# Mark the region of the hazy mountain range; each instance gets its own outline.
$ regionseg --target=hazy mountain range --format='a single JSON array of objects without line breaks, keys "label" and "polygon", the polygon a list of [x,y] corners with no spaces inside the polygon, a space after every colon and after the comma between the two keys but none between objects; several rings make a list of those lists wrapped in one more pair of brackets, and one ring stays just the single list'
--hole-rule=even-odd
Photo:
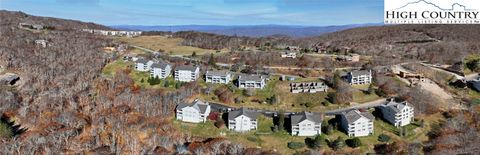
[{"label": "hazy mountain range", "polygon": [[279,25],[264,25],[242,26],[230,26],[208,25],[189,25],[167,26],[153,26],[131,25],[123,25],[109,26],[116,29],[127,30],[157,31],[169,31],[173,32],[182,31],[195,31],[227,35],[247,36],[252,37],[261,37],[275,35],[284,35],[296,38],[316,36],[328,33],[349,29],[359,27],[372,26],[383,25],[379,23],[374,24],[354,24],[350,25],[328,26],[301,26]]}]

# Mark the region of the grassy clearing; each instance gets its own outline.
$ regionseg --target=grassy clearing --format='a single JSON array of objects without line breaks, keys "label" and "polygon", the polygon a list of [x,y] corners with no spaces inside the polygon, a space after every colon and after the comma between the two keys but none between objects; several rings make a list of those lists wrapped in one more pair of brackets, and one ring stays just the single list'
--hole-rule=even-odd
[{"label": "grassy clearing", "polygon": [[[231,88],[235,88],[233,90],[234,98],[238,97],[242,97],[242,102],[237,104],[232,104],[228,106],[237,107],[247,107],[261,109],[274,110],[278,110],[282,109],[288,111],[322,111],[339,108],[339,106],[334,104],[330,104],[329,106],[324,106],[322,103],[326,101],[327,95],[328,93],[324,92],[312,93],[299,93],[295,94],[290,92],[290,81],[279,81],[277,77],[272,77],[272,80],[268,81],[267,86],[262,90],[255,90],[255,95],[248,97],[244,95],[244,89],[237,89],[233,84],[229,84]],[[209,101],[214,102],[221,103],[216,96],[212,93],[208,94],[201,94],[195,97]],[[262,102],[275,95],[279,96],[279,104],[272,104]],[[207,87],[207,85],[211,86],[214,90],[219,87],[224,86],[220,84],[207,84],[200,80],[198,81],[201,86]],[[303,81],[314,81],[319,79],[311,78]],[[262,103],[257,102],[261,101]]]},{"label": "grassy clearing", "polygon": [[[300,142],[304,143],[307,137],[302,137],[292,136],[287,132],[283,130],[282,131],[274,132],[270,129],[274,126],[272,119],[264,116],[259,116],[258,121],[258,130],[244,133],[239,133],[231,131],[226,128],[222,128],[220,129],[215,127],[212,121],[197,124],[185,123],[177,121],[173,121],[174,127],[185,133],[205,138],[220,137],[224,137],[234,142],[242,144],[248,147],[258,147],[267,150],[275,150],[279,153],[284,154],[292,154],[298,151],[304,150],[309,148],[304,148],[296,150],[289,149],[287,146],[288,142]],[[343,147],[343,151],[351,151],[355,150],[363,153],[374,152],[373,148],[374,145],[384,143],[379,141],[378,140],[378,136],[382,134],[388,135],[391,139],[389,143],[396,141],[415,142],[428,140],[427,133],[430,131],[433,124],[438,124],[443,118],[440,113],[425,117],[419,117],[425,121],[425,127],[420,127],[419,123],[415,122],[405,127],[407,130],[407,136],[403,137],[398,137],[398,130],[400,130],[389,123],[377,118],[374,123],[374,134],[370,136],[360,137],[363,145],[358,148],[351,148],[347,146]],[[332,141],[341,136],[344,140],[351,139],[344,133],[342,129],[334,130],[331,134],[325,135],[327,139],[322,148],[328,150],[332,149],[326,145],[328,141]]]},{"label": "grassy clearing", "polygon": [[297,137],[291,136],[286,131],[272,132],[271,127],[273,127],[273,122],[271,118],[260,116],[258,119],[258,130],[249,132],[241,133],[236,132],[228,130],[226,127],[220,129],[215,127],[213,121],[209,121],[205,123],[194,124],[190,123],[186,123],[178,121],[173,121],[173,126],[180,131],[184,133],[205,138],[220,137],[224,137],[234,142],[242,144],[249,147],[259,147],[266,150],[275,150],[282,154],[293,154],[296,150],[292,150],[287,147],[287,143],[291,141],[304,142],[305,137]]},{"label": "grassy clearing", "polygon": [[[374,131],[373,135],[363,137],[359,137],[362,142],[362,146],[355,149],[358,149],[365,153],[370,152],[374,152],[373,147],[374,145],[383,143],[378,140],[378,136],[382,134],[388,135],[391,138],[390,143],[394,141],[416,142],[421,141],[427,141],[428,139],[427,133],[431,130],[433,124],[438,124],[443,118],[440,113],[436,113],[438,114],[430,115],[427,117],[419,117],[418,120],[423,119],[424,121],[424,128],[420,127],[419,121],[413,122],[412,124],[405,126],[406,131],[407,135],[403,137],[398,136],[399,128],[398,128],[383,120],[378,118],[374,122]],[[325,136],[331,141],[335,140],[337,137],[341,137],[345,140],[350,139],[343,131],[340,126],[339,130],[335,130],[330,134]],[[347,147],[344,149],[352,149]]]},{"label": "grassy clearing", "polygon": [[[243,98],[241,103],[236,104],[232,104],[229,106],[240,107],[247,107],[260,109],[277,110],[283,109],[287,111],[302,111],[306,110],[313,111],[323,111],[338,108],[338,105],[332,104],[330,106],[326,106],[322,105],[322,102],[326,101],[327,96],[327,92],[312,93],[314,94],[306,93],[299,93],[295,94],[290,92],[290,86],[288,81],[279,81],[277,77],[272,77],[272,80],[268,81],[267,86],[262,90],[256,90],[253,96],[248,97],[244,95],[244,89],[237,89],[232,83],[230,87],[234,88],[233,92],[234,98],[239,97]],[[221,103],[216,96],[212,93],[210,94],[201,94],[197,97],[208,101],[217,102]],[[262,102],[275,95],[279,96],[279,104],[272,104]],[[213,86],[213,89],[223,86],[218,84],[214,85],[208,84],[203,84]],[[202,85],[202,82],[199,83]],[[261,101],[262,103],[257,102]]]},{"label": "grassy clearing", "polygon": [[148,72],[142,72],[134,70],[133,70],[132,65],[133,67],[134,63],[129,61],[125,61],[120,59],[118,59],[106,65],[102,71],[103,75],[112,78],[114,77],[116,72],[122,70],[129,68],[132,68],[132,69],[129,75],[135,83],[137,85],[141,87],[141,88],[154,89],[171,90],[175,90],[178,82],[181,86],[183,83],[175,81],[173,77],[171,76],[170,76],[165,79],[161,79],[161,83],[154,85],[150,85],[148,82],[148,78],[150,77],[150,73]]},{"label": "grassy clearing", "polygon": [[353,97],[353,102],[362,103],[363,103],[376,100],[382,98],[376,94],[375,93],[369,94],[365,92],[360,90],[356,90],[355,92],[354,90]]},{"label": "grassy clearing", "polygon": [[468,89],[468,94],[471,99],[480,99],[480,92],[478,92],[472,89]]},{"label": "grassy clearing", "polygon": [[104,67],[102,71],[103,75],[107,76],[108,77],[113,77],[117,71],[128,68],[129,66],[133,66],[134,64],[133,62],[129,62],[125,61],[118,59],[120,60],[116,60],[108,64]]},{"label": "grassy clearing", "polygon": [[185,84],[183,82],[175,81],[173,76],[170,76],[165,79],[161,79],[159,84],[151,85],[148,81],[150,74],[149,72],[145,72],[133,71],[128,75],[134,80],[135,84],[141,87],[141,88],[152,89],[172,90],[172,91],[176,89],[177,85],[181,86],[181,85]]},{"label": "grassy clearing", "polygon": [[228,132],[226,128],[218,128],[214,126],[214,122],[212,121],[208,121],[204,123],[192,124],[194,123],[186,123],[178,121],[173,121],[173,123],[174,127],[175,127],[184,133],[188,133],[192,135],[207,138],[211,138],[221,136],[222,131],[223,133]]},{"label": "grassy clearing", "polygon": [[[124,37],[117,38],[121,41],[125,42],[129,44],[135,45],[143,47],[157,51],[161,50],[165,51],[165,53],[172,55],[190,55],[194,52],[198,55],[210,54],[211,53],[216,53],[216,50],[210,50],[198,48],[196,47],[186,46],[180,45],[183,41],[183,39],[179,38],[170,38],[162,36],[141,36],[139,37],[130,38]],[[224,52],[227,50],[222,50],[220,51]]]},{"label": "grassy clearing", "polygon": [[382,98],[375,93],[369,94],[366,92],[368,89],[370,85],[371,84],[365,84],[363,85],[354,85],[351,87],[355,89],[355,91],[353,93],[353,102],[362,103],[363,103],[376,100]]}]

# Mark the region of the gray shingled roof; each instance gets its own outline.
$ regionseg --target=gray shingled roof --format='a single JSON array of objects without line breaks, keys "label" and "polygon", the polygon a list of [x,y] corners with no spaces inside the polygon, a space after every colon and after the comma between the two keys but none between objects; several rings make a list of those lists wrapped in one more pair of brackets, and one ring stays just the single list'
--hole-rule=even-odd
[{"label": "gray shingled roof", "polygon": [[352,109],[346,112],[344,112],[341,114],[345,117],[348,124],[352,123],[363,117],[364,117],[370,120],[374,120],[375,118],[371,113],[367,112],[360,112],[360,111],[356,109]]},{"label": "gray shingled roof", "polygon": [[300,112],[302,113],[294,114],[291,117],[291,124],[294,125],[295,125],[305,120],[308,120],[317,123],[321,123],[322,119],[321,115],[317,113],[304,112]]},{"label": "gray shingled roof", "polygon": [[208,76],[227,76],[227,74],[231,73],[228,71],[207,71],[206,74]]},{"label": "gray shingled roof", "polygon": [[177,70],[188,70],[194,72],[195,71],[197,67],[192,65],[181,65],[179,66],[178,66],[174,69]]},{"label": "gray shingled roof", "polygon": [[259,113],[256,112],[252,110],[242,107],[242,108],[232,111],[231,110],[228,114],[228,120],[232,120],[242,115],[246,116],[252,119],[256,119],[259,114]]},{"label": "gray shingled roof", "polygon": [[182,109],[182,108],[190,106],[189,104],[184,103],[181,103],[177,104],[177,109]]},{"label": "gray shingled roof", "polygon": [[351,75],[355,77],[356,76],[366,75],[370,75],[370,70],[358,70],[350,72]]},{"label": "gray shingled roof", "polygon": [[154,68],[158,68],[165,69],[169,64],[165,62],[161,61],[159,62],[153,63],[151,67]]},{"label": "gray shingled roof", "polygon": [[393,110],[395,112],[400,112],[404,107],[408,105],[409,106],[408,102],[404,101],[405,102],[401,102],[389,101],[382,105],[383,107]]},{"label": "gray shingled roof", "polygon": [[480,93],[480,80],[472,80],[474,81],[469,81],[469,82],[474,90],[479,91]]},{"label": "gray shingled roof", "polygon": [[265,77],[261,75],[240,75],[238,80],[241,81],[262,81],[260,80],[265,79]]},{"label": "gray shingled roof", "polygon": [[195,108],[200,110],[201,113],[205,113],[206,110],[209,105],[208,106],[208,102],[206,103],[200,100],[195,100],[197,101],[194,101],[193,107],[195,107]]},{"label": "gray shingled roof", "polygon": [[136,62],[137,63],[141,63],[145,64],[149,61],[143,58],[139,58]]},{"label": "gray shingled roof", "polygon": [[192,107],[200,111],[200,113],[205,113],[208,106],[209,106],[208,102],[204,102],[200,100],[196,100],[191,104],[181,103],[177,104],[177,109],[181,109],[187,107]]}]

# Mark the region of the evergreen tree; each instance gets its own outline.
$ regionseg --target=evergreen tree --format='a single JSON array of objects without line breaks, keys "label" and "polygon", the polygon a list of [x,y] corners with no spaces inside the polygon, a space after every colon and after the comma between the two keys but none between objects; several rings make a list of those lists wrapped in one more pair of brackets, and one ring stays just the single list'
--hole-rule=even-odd
[{"label": "evergreen tree", "polygon": [[329,124],[328,123],[326,120],[322,122],[322,129],[321,129],[323,133],[328,135],[332,133],[333,131],[333,126]]},{"label": "evergreen tree", "polygon": [[357,137],[355,137],[355,138],[347,140],[347,144],[351,147],[354,148],[358,147],[362,145],[361,140]]},{"label": "evergreen tree", "polygon": [[333,141],[332,147],[334,150],[338,150],[342,149],[345,145],[345,142],[343,138],[339,136],[335,141]]},{"label": "evergreen tree", "polygon": [[164,87],[169,87],[170,85],[169,81],[167,80],[165,80],[164,85]]},{"label": "evergreen tree", "polygon": [[178,89],[182,86],[182,83],[181,82],[177,82],[175,85],[175,88]]},{"label": "evergreen tree", "polygon": [[320,148],[322,144],[325,140],[325,137],[321,135],[317,135],[314,140],[314,147],[316,148]]},{"label": "evergreen tree", "polygon": [[378,141],[383,142],[387,142],[391,139],[388,135],[382,134],[378,136]]},{"label": "evergreen tree", "polygon": [[211,52],[210,57],[208,63],[209,66],[216,68],[216,62],[214,56],[213,52],[212,54]]},{"label": "evergreen tree", "polygon": [[147,83],[151,83],[151,77],[148,77],[147,79]]}]

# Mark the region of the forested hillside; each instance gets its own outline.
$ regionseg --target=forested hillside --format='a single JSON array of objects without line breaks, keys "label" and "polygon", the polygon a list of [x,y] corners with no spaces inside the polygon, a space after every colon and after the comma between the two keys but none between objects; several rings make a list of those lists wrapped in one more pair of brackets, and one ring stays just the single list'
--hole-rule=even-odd
[{"label": "forested hillside", "polygon": [[[101,70],[114,56],[103,51],[103,47],[115,45],[114,41],[101,36],[78,32],[79,28],[106,28],[98,25],[51,18],[34,17],[21,13],[0,11],[0,72],[13,73],[20,75],[20,81],[14,86],[0,85],[0,112],[2,116],[0,140],[0,154],[47,154],[70,153],[85,153],[89,152],[102,154],[121,153],[127,154],[156,153],[170,154],[176,151],[177,146],[182,147],[184,142],[203,142],[203,139],[195,139],[188,135],[182,135],[173,129],[171,125],[171,116],[176,103],[198,92],[198,87],[194,84],[186,86],[175,92],[168,93],[155,90],[140,90],[127,75],[129,70],[119,71],[114,78],[108,78],[101,76]],[[233,145],[228,141],[220,139],[197,148],[198,153],[214,151],[220,154],[243,152],[244,148],[239,145]],[[51,26],[46,30],[30,30],[17,27],[22,22]],[[43,39],[48,41],[48,46],[44,48],[35,44],[35,40]]]},{"label": "forested hillside", "polygon": [[477,44],[480,40],[477,36],[480,32],[480,26],[476,25],[396,25],[392,26],[385,26],[358,28],[333,33],[317,37],[307,38],[302,40],[311,45],[319,43],[331,46],[342,47],[348,47],[361,54],[381,56],[387,57],[396,56],[396,58],[411,58],[441,63],[453,64],[455,62],[460,60],[469,53],[477,53],[480,49],[480,44]]},{"label": "forested hillside", "polygon": [[[355,53],[371,56],[376,56],[378,63],[387,63],[382,61],[389,61],[394,59],[417,60],[430,61],[434,63],[441,63],[452,64],[456,62],[461,61],[463,57],[469,54],[478,52],[480,49],[480,39],[477,37],[480,32],[480,26],[476,25],[394,25],[390,26],[376,26],[350,29],[314,37],[296,39],[285,36],[275,36],[255,38],[218,35],[191,31],[171,33],[173,37],[179,37],[184,39],[184,45],[213,49],[231,48],[238,49],[243,46],[270,47],[300,46],[308,51],[313,51],[318,45],[326,48],[331,52],[338,51],[344,48],[350,48]],[[151,32],[146,35],[161,34],[166,33]]]},{"label": "forested hillside", "polygon": [[[175,105],[203,91],[198,83],[189,83],[170,91],[140,88],[128,74],[132,72],[128,67],[117,70],[112,77],[101,73],[107,64],[119,57],[113,52],[105,52],[104,48],[123,44],[108,37],[80,32],[83,28],[98,29],[109,29],[100,25],[69,20],[32,16],[18,12],[0,11],[0,75],[7,73],[18,75],[21,79],[12,86],[0,83],[0,154],[172,154],[186,152],[194,154],[276,154],[256,148],[247,148],[223,138],[200,138],[177,130],[172,122]],[[220,49],[229,48],[236,52],[227,53],[223,56],[238,57],[236,61],[261,68],[263,65],[280,64],[302,67],[331,66],[337,64],[330,59],[315,59],[305,56],[296,60],[269,59],[275,52],[263,52],[288,46],[300,46],[303,52],[313,52],[314,47],[321,46],[328,48],[328,52],[339,53],[339,49],[351,48],[353,52],[372,57],[370,64],[401,62],[407,60],[423,60],[450,64],[459,61],[468,53],[477,53],[480,48],[479,40],[480,27],[475,25],[397,25],[393,26],[358,28],[316,37],[297,39],[281,36],[258,38],[226,36],[195,32],[179,32],[175,33],[149,32],[144,35],[169,35],[184,39],[182,45],[193,46],[209,49]],[[448,109],[440,114],[446,120],[439,122],[428,134],[429,140],[410,143],[389,142],[375,147],[375,152],[386,154],[415,154],[422,151],[426,154],[468,154],[478,150],[480,121],[478,105],[473,105],[464,109],[454,110]],[[440,102],[417,87],[411,89],[396,82],[393,77],[381,75],[375,81],[384,94],[395,93],[408,100],[419,101],[415,108],[426,115],[436,112]],[[39,24],[45,26],[45,30],[37,30],[19,27],[19,23]],[[259,51],[241,52],[247,46],[258,47]],[[45,40],[48,44],[44,47],[35,42],[39,40]],[[227,62],[232,60],[219,57],[218,61]]]}]

